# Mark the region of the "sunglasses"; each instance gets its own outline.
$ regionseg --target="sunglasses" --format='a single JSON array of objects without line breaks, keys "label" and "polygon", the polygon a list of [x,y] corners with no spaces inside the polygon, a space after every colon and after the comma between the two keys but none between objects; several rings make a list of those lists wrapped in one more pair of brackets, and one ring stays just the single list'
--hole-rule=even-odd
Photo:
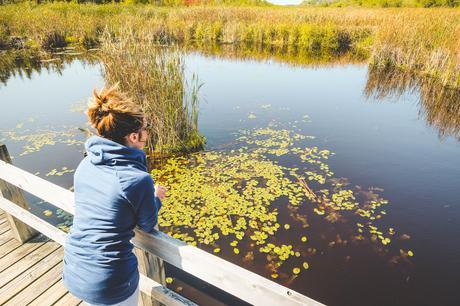
[{"label": "sunglasses", "polygon": [[151,129],[153,126],[150,122],[147,122],[147,124],[145,126],[141,127],[142,128],[138,131],[143,131],[143,130],[147,131]]}]

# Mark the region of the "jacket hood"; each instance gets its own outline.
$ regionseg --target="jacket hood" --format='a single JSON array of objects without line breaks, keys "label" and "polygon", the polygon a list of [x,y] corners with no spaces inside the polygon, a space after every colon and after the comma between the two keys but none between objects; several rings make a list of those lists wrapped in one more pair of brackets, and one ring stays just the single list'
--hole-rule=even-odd
[{"label": "jacket hood", "polygon": [[128,147],[108,139],[98,136],[92,136],[85,142],[85,147],[88,157],[93,164],[98,165],[130,165],[147,172],[146,159],[146,154],[140,149]]}]

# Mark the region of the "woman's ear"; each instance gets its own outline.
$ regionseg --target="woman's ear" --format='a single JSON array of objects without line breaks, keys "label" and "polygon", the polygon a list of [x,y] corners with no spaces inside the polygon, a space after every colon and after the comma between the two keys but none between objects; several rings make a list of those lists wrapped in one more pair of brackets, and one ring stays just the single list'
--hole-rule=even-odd
[{"label": "woman's ear", "polygon": [[137,142],[138,140],[138,134],[136,133],[131,133],[126,136],[128,146],[129,146]]}]

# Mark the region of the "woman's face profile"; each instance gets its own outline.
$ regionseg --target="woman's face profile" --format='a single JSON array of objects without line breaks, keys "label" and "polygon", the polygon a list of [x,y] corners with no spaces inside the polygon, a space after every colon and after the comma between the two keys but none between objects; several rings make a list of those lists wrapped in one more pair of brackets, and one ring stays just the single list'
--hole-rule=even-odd
[{"label": "woman's face profile", "polygon": [[147,140],[148,134],[147,129],[148,131],[148,124],[146,119],[144,117],[143,121],[143,125],[141,129],[137,132],[130,133],[127,137],[126,135],[127,141],[127,146],[139,149],[143,149]]}]

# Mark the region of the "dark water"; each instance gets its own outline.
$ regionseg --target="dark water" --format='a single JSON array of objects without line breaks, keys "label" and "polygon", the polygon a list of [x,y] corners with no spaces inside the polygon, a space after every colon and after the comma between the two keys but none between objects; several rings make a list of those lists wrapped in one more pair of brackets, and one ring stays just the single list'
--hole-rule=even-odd
[{"label": "dark water", "polygon": [[[317,245],[317,255],[309,257],[310,268],[294,278],[279,278],[280,283],[328,305],[457,305],[460,295],[457,289],[460,279],[460,247],[457,241],[460,234],[460,196],[458,192],[460,173],[458,132],[459,122],[458,93],[442,93],[432,84],[418,84],[412,77],[373,72],[365,65],[355,64],[318,67],[295,67],[279,63],[220,59],[191,54],[186,57],[187,73],[197,73],[204,85],[201,90],[200,131],[207,139],[207,149],[219,148],[233,141],[240,129],[264,128],[273,121],[316,138],[314,143],[335,153],[328,163],[338,177],[346,177],[353,185],[382,188],[381,196],[388,200],[385,217],[379,222],[384,226],[395,228],[398,234],[388,247],[379,249],[372,244],[343,244],[336,242],[347,238],[346,224],[325,224],[321,216],[311,215],[309,235],[312,245]],[[30,78],[12,75],[0,87],[0,123],[1,137],[14,157],[13,164],[67,188],[72,187],[72,173],[82,157],[84,133],[77,128],[86,128],[85,117],[81,111],[93,88],[103,86],[99,65],[77,60],[64,65],[58,73],[52,69],[32,73]],[[246,264],[229,249],[223,251],[220,256],[269,277],[263,263]],[[413,251],[414,256],[402,256],[397,264],[391,264],[391,260],[400,248]],[[340,234],[333,246],[323,242],[329,232]],[[44,204],[33,205],[38,215],[50,207]],[[52,208],[53,215],[45,218],[56,224],[60,222]],[[279,207],[280,224],[289,215]],[[396,237],[404,234],[411,239],[400,241]],[[296,226],[285,238],[295,237]],[[302,121],[307,114],[312,122]],[[35,145],[36,149],[23,148],[27,145]],[[36,135],[24,140],[23,135]]]}]

